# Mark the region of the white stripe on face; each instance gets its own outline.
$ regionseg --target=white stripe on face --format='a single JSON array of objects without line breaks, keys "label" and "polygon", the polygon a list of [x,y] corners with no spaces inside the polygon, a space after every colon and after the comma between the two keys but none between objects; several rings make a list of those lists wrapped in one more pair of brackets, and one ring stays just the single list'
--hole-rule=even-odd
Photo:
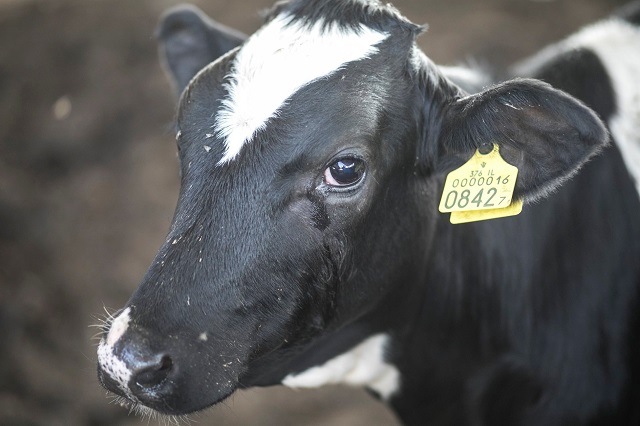
[{"label": "white stripe on face", "polygon": [[126,308],[112,323],[108,334],[100,343],[98,349],[98,361],[102,370],[112,378],[127,395],[131,400],[135,400],[128,387],[128,383],[131,377],[131,372],[123,361],[116,357],[114,353],[114,346],[127,330],[129,325],[130,317],[130,308]]},{"label": "white stripe on face", "polygon": [[291,20],[290,15],[284,14],[277,17],[253,35],[240,50],[235,59],[226,86],[229,94],[223,101],[214,124],[216,134],[224,139],[226,151],[218,164],[224,164],[234,159],[245,144],[251,140],[256,132],[264,128],[268,119],[275,116],[288,98],[310,82],[329,75],[348,63],[369,57],[378,51],[376,45],[388,37],[387,33],[379,32],[362,25],[356,30],[339,27],[336,23],[325,26],[323,21],[318,21],[311,25]]}]

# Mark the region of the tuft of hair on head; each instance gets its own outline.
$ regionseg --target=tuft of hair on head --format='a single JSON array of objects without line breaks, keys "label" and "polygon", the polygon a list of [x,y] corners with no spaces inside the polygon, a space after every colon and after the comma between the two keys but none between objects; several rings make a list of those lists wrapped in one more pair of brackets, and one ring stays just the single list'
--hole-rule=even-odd
[{"label": "tuft of hair on head", "polygon": [[266,15],[267,22],[284,13],[291,15],[293,21],[301,22],[308,26],[312,26],[321,21],[326,25],[336,24],[343,28],[358,31],[362,25],[378,31],[392,32],[399,31],[412,34],[414,37],[426,30],[426,26],[414,24],[404,16],[391,3],[383,3],[377,0],[294,0],[290,1],[277,3]]}]

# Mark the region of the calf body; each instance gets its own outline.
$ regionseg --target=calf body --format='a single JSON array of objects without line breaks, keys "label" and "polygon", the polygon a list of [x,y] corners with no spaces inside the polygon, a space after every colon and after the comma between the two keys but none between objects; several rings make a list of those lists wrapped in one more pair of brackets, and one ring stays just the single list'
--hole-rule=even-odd
[{"label": "calf body", "polygon": [[[634,14],[588,29],[514,69],[513,75],[543,79],[514,79],[493,86],[479,87],[488,78],[470,72],[436,67],[415,47],[415,36],[422,30],[386,4],[355,1],[294,1],[276,6],[263,28],[247,40],[202,17],[193,9],[176,9],[165,18],[160,34],[166,59],[181,93],[177,125],[183,184],[174,220],[166,241],[137,291],[106,331],[99,348],[99,376],[105,386],[135,404],[168,414],[189,413],[219,402],[240,387],[282,384],[294,387],[313,387],[336,382],[366,387],[390,403],[403,421],[412,424],[635,424],[638,420],[638,287],[640,283],[640,203],[633,158],[639,151],[638,83],[632,78],[640,69],[640,31],[632,23]],[[455,226],[436,210],[446,174],[468,160],[479,146],[497,144],[504,159],[520,169],[514,195],[527,204],[521,216]],[[616,143],[611,145],[601,119],[607,122]],[[613,45],[625,55],[609,54]]]}]

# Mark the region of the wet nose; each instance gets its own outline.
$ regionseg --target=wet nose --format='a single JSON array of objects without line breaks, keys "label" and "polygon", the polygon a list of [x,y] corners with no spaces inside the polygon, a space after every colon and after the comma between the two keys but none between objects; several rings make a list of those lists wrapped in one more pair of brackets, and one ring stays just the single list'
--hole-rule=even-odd
[{"label": "wet nose", "polygon": [[143,399],[151,393],[155,393],[159,387],[167,382],[174,370],[174,363],[171,356],[163,353],[151,358],[137,360],[133,359],[129,360],[132,372],[132,374],[129,386],[134,395]]},{"label": "wet nose", "polygon": [[155,351],[134,339],[135,336],[129,335],[122,344],[118,344],[116,348],[109,347],[106,342],[100,345],[98,352],[99,357],[98,368],[98,376],[104,387],[118,395],[125,397],[136,402],[150,403],[173,392],[176,383],[177,369],[175,357],[164,351]]}]

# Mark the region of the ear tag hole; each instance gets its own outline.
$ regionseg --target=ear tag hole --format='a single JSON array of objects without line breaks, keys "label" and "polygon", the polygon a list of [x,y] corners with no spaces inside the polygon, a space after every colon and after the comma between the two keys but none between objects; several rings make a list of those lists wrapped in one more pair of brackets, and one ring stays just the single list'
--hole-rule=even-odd
[{"label": "ear tag hole", "polygon": [[516,215],[522,211],[522,201],[512,199],[518,172],[518,168],[509,164],[500,156],[498,144],[485,143],[480,146],[469,160],[459,168],[449,173],[446,179],[439,207],[439,211],[443,213],[451,212],[450,222],[454,224],[485,220]]},{"label": "ear tag hole", "polygon": [[494,145],[489,143],[485,143],[481,144],[477,151],[481,154],[484,155],[486,155],[492,152],[494,148]]}]

